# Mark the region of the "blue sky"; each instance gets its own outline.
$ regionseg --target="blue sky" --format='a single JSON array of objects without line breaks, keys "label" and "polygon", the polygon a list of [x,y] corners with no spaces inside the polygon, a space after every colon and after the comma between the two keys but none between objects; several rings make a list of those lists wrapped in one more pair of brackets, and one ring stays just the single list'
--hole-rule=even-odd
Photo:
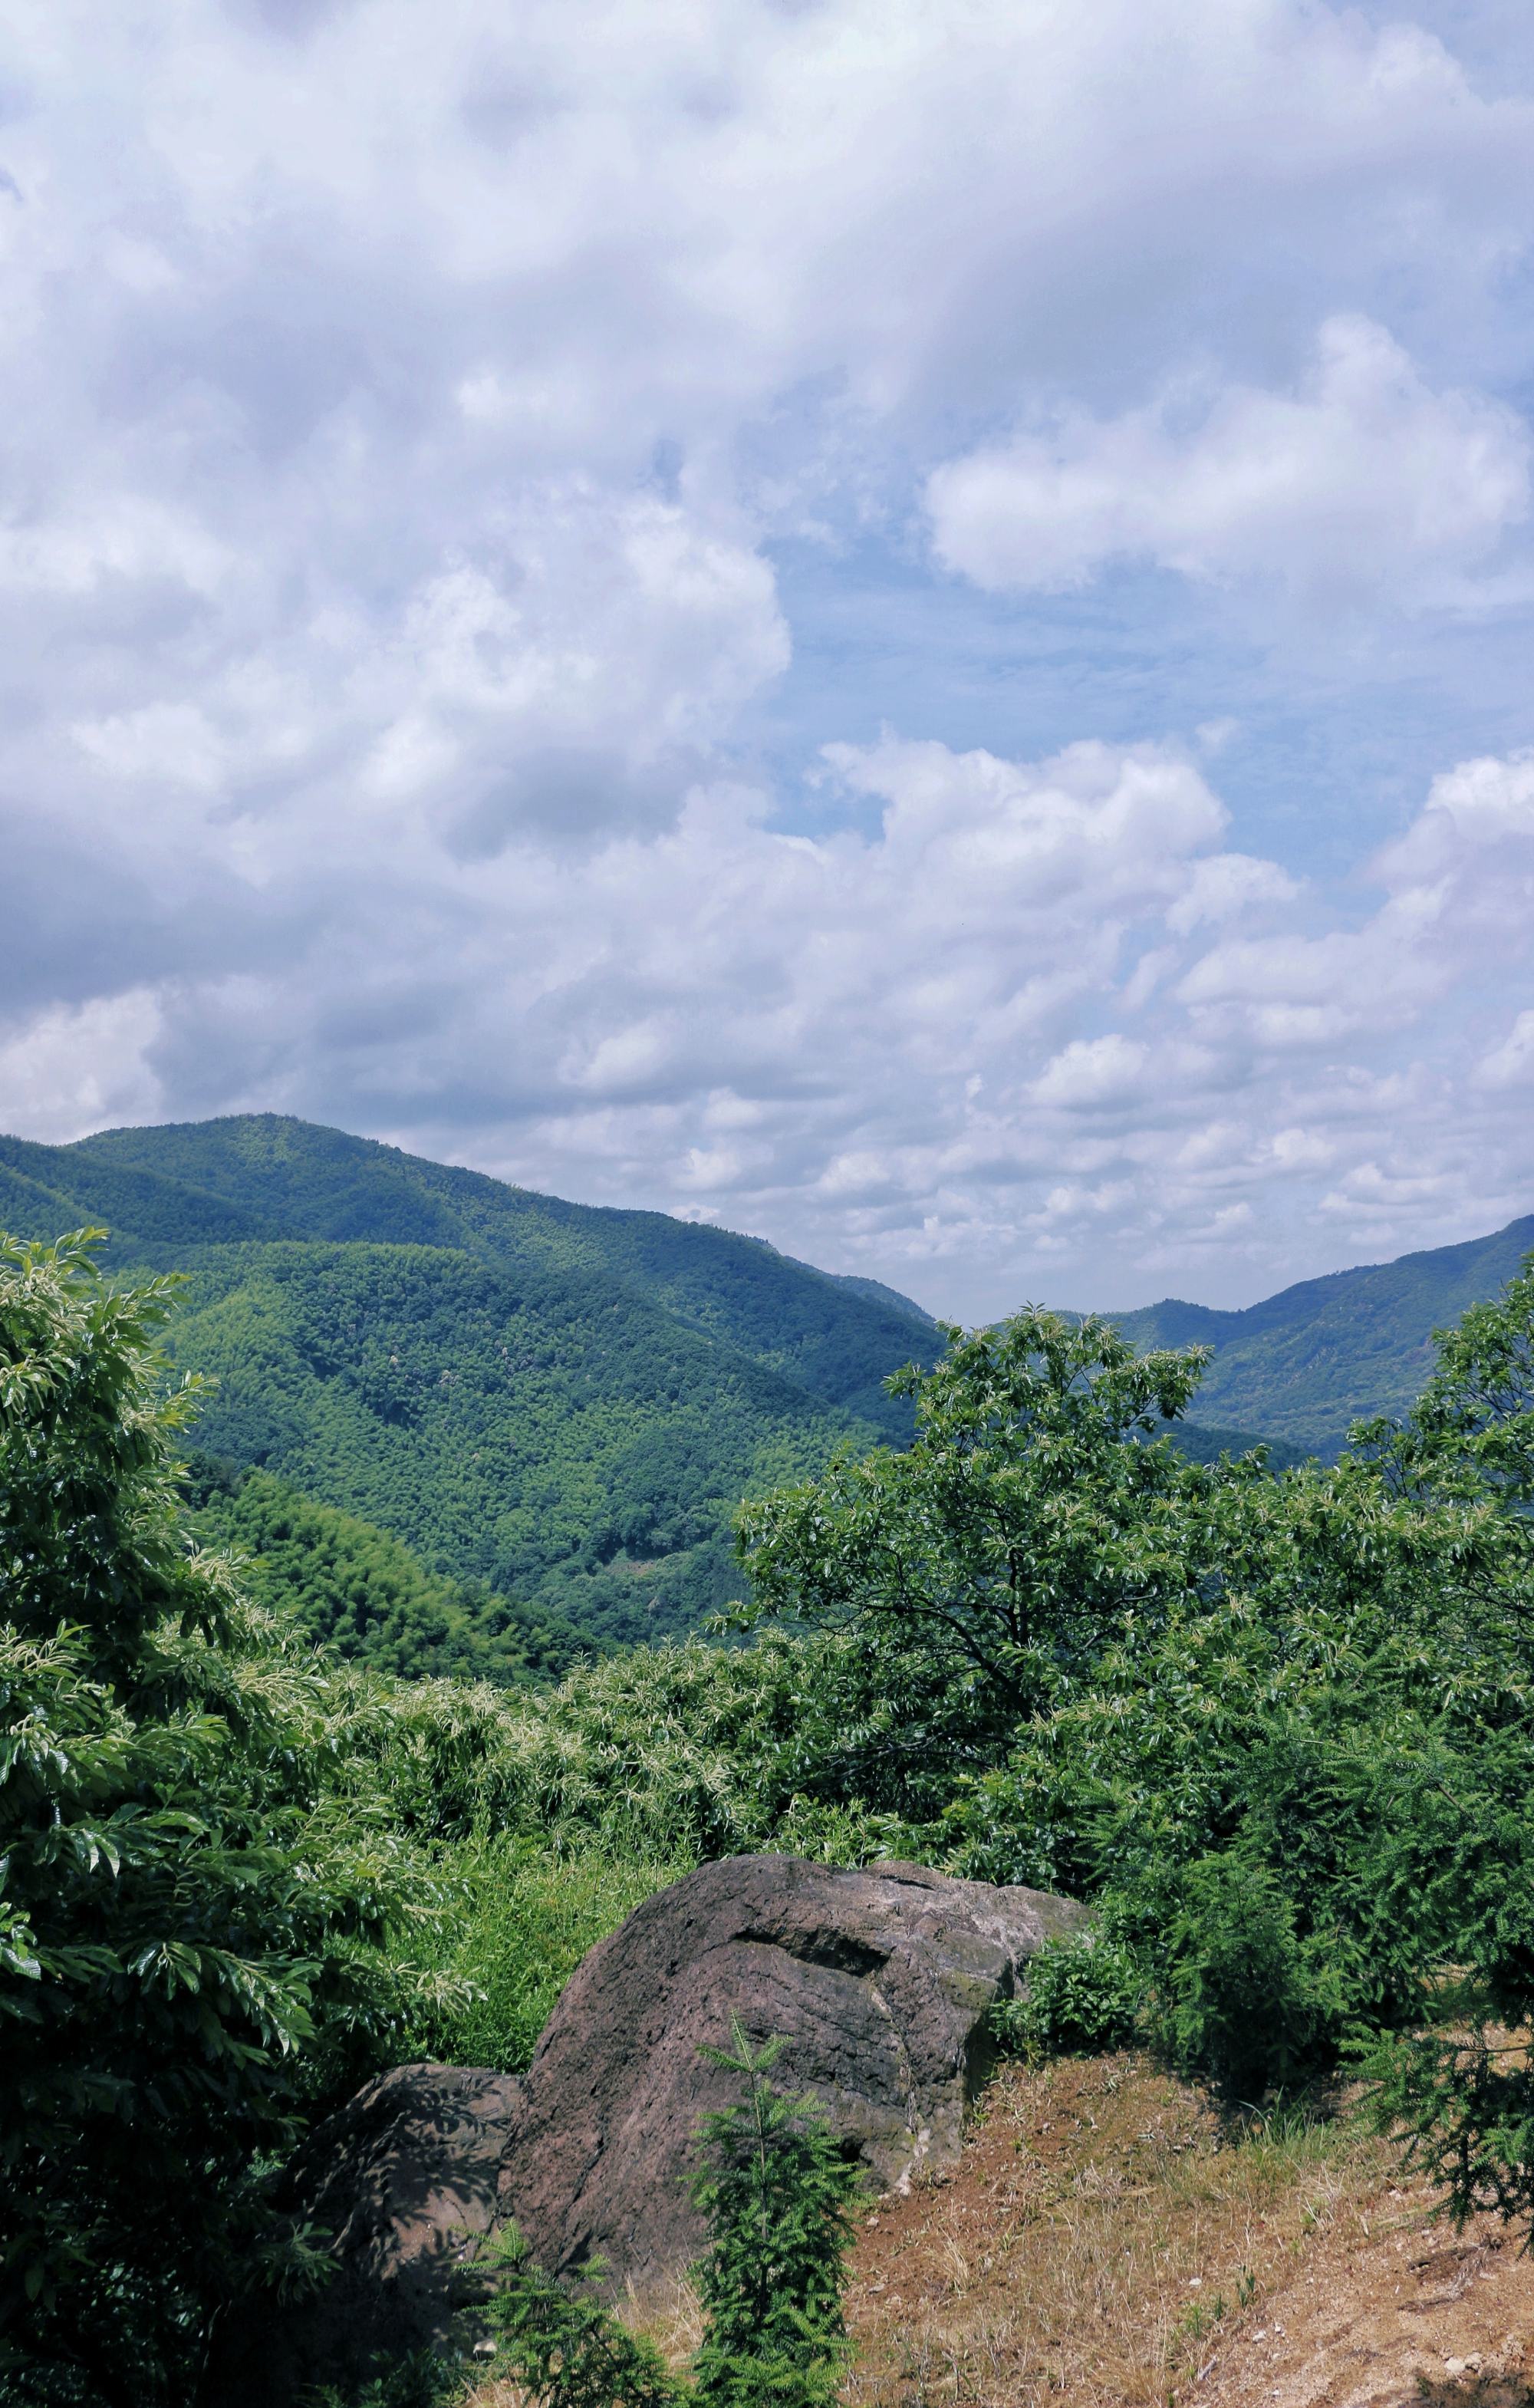
[{"label": "blue sky", "polygon": [[1283,0],[681,0],[495,8],[485,0],[156,0],[154,7],[21,1],[0,81],[0,326],[8,408],[1,457],[0,1126],[56,1140],[124,1121],[294,1111],[566,1195],[712,1218],[974,1319],[1037,1299],[1124,1306],[1170,1292],[1235,1304],[1312,1273],[1474,1234],[1534,1206],[1534,22],[1509,0],[1350,9]]}]

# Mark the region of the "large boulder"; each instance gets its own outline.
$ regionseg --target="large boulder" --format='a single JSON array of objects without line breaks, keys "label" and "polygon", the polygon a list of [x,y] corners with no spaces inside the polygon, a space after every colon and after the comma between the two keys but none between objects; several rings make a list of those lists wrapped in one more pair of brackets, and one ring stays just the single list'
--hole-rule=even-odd
[{"label": "large boulder", "polygon": [[949,2163],[958,2153],[965,2108],[990,2065],[986,2010],[1023,1985],[1026,1963],[1047,1939],[1082,1922],[1080,1907],[1030,1890],[966,1882],[909,1865],[850,1871],[777,1855],[710,1863],[644,1903],[583,1961],[562,1996],[534,2057],[501,2172],[501,2202],[543,2264],[564,2272],[601,2258],[616,2278],[640,2283],[685,2265],[704,2240],[686,2191],[699,2116],[738,2095],[737,2079],[700,2056],[702,2044],[727,2042],[734,2014],[755,2040],[777,2034],[785,2042],[774,2080],[820,2099],[837,2133],[863,2158],[877,2187],[905,2187],[920,2168]]},{"label": "large boulder", "polygon": [[686,2266],[705,2239],[687,2190],[698,2118],[738,2095],[734,2079],[699,2052],[728,2042],[734,2015],[755,2041],[778,2034],[784,2043],[774,2080],[814,2096],[878,2188],[898,2187],[957,2157],[965,2110],[990,2065],[986,2010],[1025,1985],[1026,1962],[1048,1939],[1082,1926],[1082,1908],[1022,1887],[995,1887],[899,1864],[857,1872],[772,1855],[709,1864],[649,1900],[581,1964],[552,2016],[525,2080],[436,2066],[406,2066],[381,2077],[312,2134],[287,2174],[284,2201],[295,2217],[332,2234],[337,2277],[312,2300],[238,2310],[218,2338],[203,2396],[208,2408],[292,2408],[307,2386],[358,2381],[377,2356],[441,2345],[465,2268],[486,2231],[514,2217],[540,2263],[567,2272],[602,2259],[613,2283],[644,2286]]}]

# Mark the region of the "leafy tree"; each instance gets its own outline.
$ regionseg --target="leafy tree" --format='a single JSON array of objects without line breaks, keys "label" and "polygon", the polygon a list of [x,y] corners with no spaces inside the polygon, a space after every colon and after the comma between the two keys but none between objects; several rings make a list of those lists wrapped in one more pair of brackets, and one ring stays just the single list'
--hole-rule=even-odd
[{"label": "leafy tree", "polygon": [[188,2397],[210,2312],[240,2281],[270,2271],[277,2252],[254,2180],[263,2155],[290,2143],[308,2097],[350,2079],[389,2042],[406,1984],[384,1956],[411,1914],[403,1854],[376,1801],[329,1799],[324,1681],[308,1652],[243,1601],[222,1560],[189,1551],[179,1522],[177,1446],[197,1401],[195,1381],[165,1395],[155,1337],[172,1300],[169,1280],[116,1294],[98,1276],[90,1231],[50,1247],[0,1240],[0,2386],[7,2401],[150,2408]]},{"label": "leafy tree", "polygon": [[1189,1523],[1202,1475],[1166,1446],[1141,1442],[1183,1412],[1201,1377],[1207,1348],[1140,1355],[1107,1322],[1027,1311],[996,1327],[968,1334],[948,1327],[949,1352],[930,1372],[910,1366],[889,1384],[915,1400],[916,1436],[909,1451],[838,1459],[824,1474],[741,1510],[738,1543],[755,1586],[754,1618],[776,1615],[835,1627],[853,1625],[887,1656],[913,1651],[1011,1715],[1033,1701],[1059,1665],[1078,1662],[1128,1615],[1158,1616],[1190,1582]]},{"label": "leafy tree", "polygon": [[1454,1330],[1438,1333],[1438,1368],[1405,1422],[1373,1421],[1354,1433],[1394,1489],[1444,1533],[1442,1593],[1458,1610],[1483,1657],[1506,1665],[1502,1711],[1483,1713],[1476,1749],[1426,1800],[1415,1833],[1418,1879],[1438,1908],[1442,1960],[1426,2025],[1374,2051],[1379,2121],[1405,2136],[1410,2157],[1442,2186],[1455,2219],[1487,2208],[1534,2229],[1534,1702],[1527,1675],[1534,1611],[1534,1255],[1496,1300],[1472,1306]]}]

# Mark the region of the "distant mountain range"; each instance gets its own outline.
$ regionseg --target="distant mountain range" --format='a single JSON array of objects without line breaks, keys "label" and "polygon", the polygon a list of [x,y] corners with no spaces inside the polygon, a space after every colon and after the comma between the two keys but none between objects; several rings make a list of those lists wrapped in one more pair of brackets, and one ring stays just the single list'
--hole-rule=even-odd
[{"label": "distant mountain range", "polygon": [[1534,1248],[1534,1214],[1486,1237],[1297,1283],[1243,1311],[1222,1311],[1172,1299],[1113,1318],[1140,1346],[1212,1345],[1216,1353],[1198,1396],[1199,1421],[1226,1423],[1327,1457],[1341,1451],[1352,1421],[1378,1412],[1400,1413],[1414,1400],[1434,1365],[1432,1332],[1455,1324],[1471,1303],[1494,1297]]},{"label": "distant mountain range", "polygon": [[[28,1237],[105,1223],[115,1265],[184,1268],[190,1288],[172,1337],[178,1359],[219,1378],[201,1427],[200,1502],[211,1535],[243,1543],[290,1585],[305,1562],[329,1567],[305,1601],[318,1630],[344,1647],[409,1669],[547,1668],[578,1635],[608,1644],[689,1627],[739,1586],[727,1538],[730,1509],[742,1495],[819,1469],[836,1447],[905,1439],[910,1409],[883,1394],[886,1375],[913,1355],[931,1360],[940,1342],[929,1314],[878,1281],[823,1273],[754,1240],[658,1213],[578,1206],[301,1121],[266,1115],[108,1132],[63,1147],[0,1138],[0,1226]],[[1303,1283],[1241,1312],[1170,1300],[1114,1318],[1140,1344],[1212,1343],[1216,1355],[1183,1443],[1197,1455],[1269,1440],[1277,1461],[1340,1449],[1354,1417],[1408,1405],[1431,1365],[1431,1332],[1497,1289],[1534,1245],[1534,1215],[1492,1237]],[[378,1621],[377,1597],[394,1598],[390,1637]]]}]

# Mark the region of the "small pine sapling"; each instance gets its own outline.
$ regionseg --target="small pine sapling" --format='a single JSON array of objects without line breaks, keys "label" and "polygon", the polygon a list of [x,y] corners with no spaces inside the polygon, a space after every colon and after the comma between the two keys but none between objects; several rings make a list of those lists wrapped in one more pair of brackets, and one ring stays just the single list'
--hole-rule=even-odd
[{"label": "small pine sapling", "polygon": [[843,2307],[853,2206],[862,2188],[862,2172],[843,2157],[816,2102],[782,2095],[767,2078],[782,2044],[772,2039],[755,2049],[737,2016],[729,2048],[704,2051],[713,2062],[742,2076],[746,2095],[733,2105],[706,2117],[699,2130],[708,2163],[694,2184],[693,2199],[710,2220],[710,2247],[695,2272],[707,2330],[692,2369],[696,2397],[708,2408],[821,2408],[832,2399],[847,2348]]},{"label": "small pine sapling", "polygon": [[524,2390],[540,2408],[676,2408],[689,2397],[687,2385],[668,2372],[653,2343],[631,2333],[595,2295],[573,2292],[537,2266],[513,2225],[503,2231],[480,2264],[495,2283],[483,2311]]},{"label": "small pine sapling", "polygon": [[631,2333],[592,2290],[574,2291],[535,2265],[515,2228],[508,2228],[480,2264],[493,2285],[484,2311],[505,2359],[538,2408],[829,2408],[847,2352],[843,2305],[853,2207],[862,2188],[862,2172],[844,2158],[815,2101],[782,2095],[766,2078],[782,2045],[775,2039],[755,2048],[737,2017],[729,2049],[705,2049],[708,2058],[744,2078],[745,2096],[703,2121],[698,2132],[707,2163],[693,2184],[693,2199],[710,2221],[710,2246],[695,2272],[707,2329],[688,2377],[670,2373],[652,2342]]}]

